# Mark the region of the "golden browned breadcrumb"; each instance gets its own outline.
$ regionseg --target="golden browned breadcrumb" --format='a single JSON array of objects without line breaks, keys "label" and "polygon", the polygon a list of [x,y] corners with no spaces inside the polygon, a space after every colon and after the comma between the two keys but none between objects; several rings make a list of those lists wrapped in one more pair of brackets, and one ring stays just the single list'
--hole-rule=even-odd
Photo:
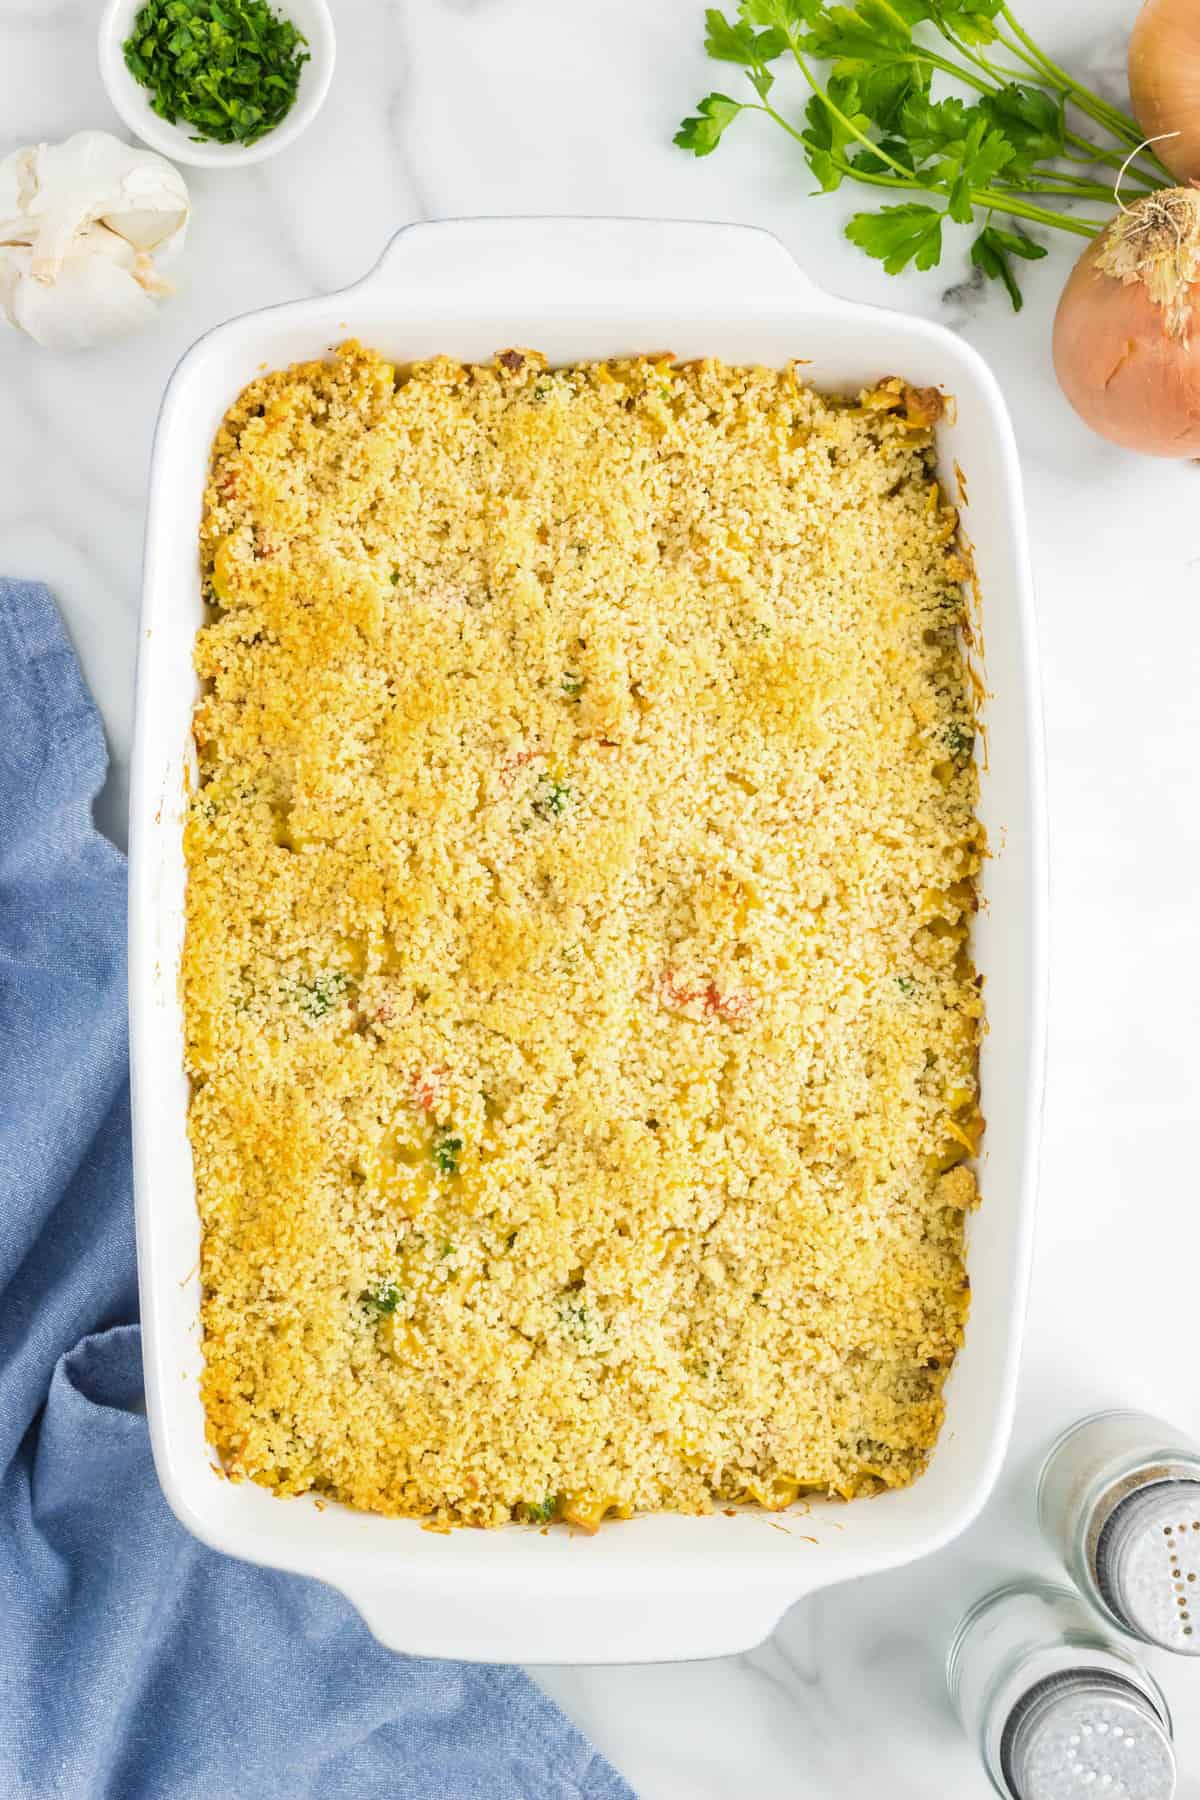
[{"label": "golden browned breadcrumb", "polygon": [[528,351],[473,368],[440,358],[403,372],[353,343],[336,356],[253,381],[216,438],[201,538],[211,617],[198,636],[200,785],[189,810],[185,990],[192,1141],[203,1230],[204,1393],[210,1432],[228,1471],[290,1494],[315,1487],[362,1508],[484,1525],[749,1500],[783,1506],[804,1489],[849,1496],[911,1481],[934,1443],[967,1302],[962,1220],[974,1197],[980,997],[965,945],[981,848],[953,513],[933,478],[927,405],[893,380],[849,403],[817,396],[787,371],[646,359],[553,370]]}]

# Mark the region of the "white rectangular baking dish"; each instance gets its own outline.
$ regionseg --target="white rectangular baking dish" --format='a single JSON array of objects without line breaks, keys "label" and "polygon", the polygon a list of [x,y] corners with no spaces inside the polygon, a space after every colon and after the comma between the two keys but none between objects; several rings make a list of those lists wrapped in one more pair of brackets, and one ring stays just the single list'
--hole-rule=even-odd
[{"label": "white rectangular baking dish", "polygon": [[[939,326],[825,296],[772,236],[752,228],[682,223],[527,219],[420,224],[399,233],[365,281],[342,293],[260,311],[221,326],[197,343],[177,368],[164,399],[154,448],[144,574],[131,815],[130,970],[136,1202],[148,1412],[159,1479],[179,1520],[218,1550],[319,1578],[345,1591],[383,1642],[403,1651],[486,1660],[606,1662],[709,1657],[757,1644],[792,1602],[813,1589],[926,1555],[961,1531],[982,1505],[999,1469],[1010,1427],[1029,1267],[1042,1070],[1045,963],[1044,787],[1030,579],[1015,445],[997,384],[974,350]],[[850,390],[892,373],[954,394],[957,408],[938,433],[943,467],[960,465],[970,489],[963,516],[982,584],[988,690],[982,813],[992,847],[975,944],[991,1021],[983,1052],[983,1097],[989,1125],[982,1171],[984,1205],[971,1224],[969,1263],[975,1297],[965,1347],[949,1381],[947,1424],[927,1475],[909,1490],[846,1506],[817,1504],[806,1518],[652,1516],[606,1527],[592,1540],[566,1530],[428,1533],[413,1521],[376,1518],[223,1480],[214,1470],[199,1401],[198,1230],[188,1141],[178,978],[185,876],[180,835],[194,696],[193,638],[202,617],[196,539],[209,446],[225,409],[256,372],[320,354],[350,334],[402,361],[444,352],[468,361],[515,344],[539,347],[555,364],[651,349],[773,365],[804,357],[816,386]]]}]

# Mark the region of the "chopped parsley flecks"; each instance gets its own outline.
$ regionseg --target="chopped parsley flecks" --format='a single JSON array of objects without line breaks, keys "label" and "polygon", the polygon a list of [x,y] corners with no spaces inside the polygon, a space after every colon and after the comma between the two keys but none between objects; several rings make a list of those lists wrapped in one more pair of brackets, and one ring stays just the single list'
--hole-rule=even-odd
[{"label": "chopped parsley flecks", "polygon": [[570,785],[544,774],[540,779],[537,792],[532,803],[534,813],[544,820],[551,821],[560,818],[573,800],[573,791]]},{"label": "chopped parsley flecks", "polygon": [[360,1302],[369,1310],[381,1315],[389,1315],[394,1314],[403,1298],[403,1292],[394,1281],[379,1283],[375,1288],[364,1290],[359,1296]]},{"label": "chopped parsley flecks", "polygon": [[565,1335],[577,1343],[586,1346],[593,1342],[595,1335],[594,1322],[586,1302],[577,1295],[568,1295],[559,1302],[557,1310],[559,1322]]},{"label": "chopped parsley flecks", "polygon": [[459,1161],[463,1147],[463,1141],[460,1137],[445,1133],[439,1133],[434,1139],[431,1149],[432,1160],[439,1173],[449,1176],[457,1175],[459,1169]]},{"label": "chopped parsley flecks", "polygon": [[299,1010],[310,1020],[316,1021],[327,1015],[345,991],[348,984],[346,975],[338,969],[321,973],[308,982],[300,984],[297,991]]}]

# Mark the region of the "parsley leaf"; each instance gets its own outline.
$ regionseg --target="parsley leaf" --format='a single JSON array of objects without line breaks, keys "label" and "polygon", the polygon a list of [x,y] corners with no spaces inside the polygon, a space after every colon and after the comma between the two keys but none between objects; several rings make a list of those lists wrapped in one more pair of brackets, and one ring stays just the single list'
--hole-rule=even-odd
[{"label": "parsley leaf", "polygon": [[865,69],[857,76],[860,102],[863,111],[875,125],[884,130],[892,130],[897,127],[904,102],[910,97],[928,93],[931,72],[928,65],[904,59],[891,62],[882,62]]},{"label": "parsley leaf", "polygon": [[761,67],[780,56],[787,47],[787,41],[783,32],[773,27],[758,31],[744,20],[732,25],[718,9],[708,9],[705,15],[707,31],[704,48],[714,60],[730,62],[751,68]]},{"label": "parsley leaf", "polygon": [[828,99],[815,93],[809,101],[806,111],[808,126],[802,136],[808,151],[809,164],[823,191],[834,191],[841,183],[845,175],[838,163],[846,161],[843,153],[849,145],[859,142],[850,126],[865,130],[871,122],[859,109],[857,84],[836,76],[831,78],[827,89]]},{"label": "parsley leaf", "polygon": [[711,93],[697,103],[697,114],[683,121],[673,140],[678,147],[692,150],[697,157],[710,154],[718,145],[724,132],[743,109],[742,104],[721,93]]},{"label": "parsley leaf", "polygon": [[1001,131],[995,129],[977,106],[968,107],[957,97],[934,102],[923,96],[911,95],[901,108],[901,124],[916,167],[933,176],[937,185],[950,191],[949,215],[958,222],[969,223],[973,215],[972,190],[988,188],[1013,157],[1013,148]]},{"label": "parsley leaf", "polygon": [[900,122],[914,158],[920,164],[945,151],[963,138],[968,126],[968,108],[961,99],[954,97],[935,102],[923,95],[910,95],[901,108]]},{"label": "parsley leaf", "polygon": [[877,148],[860,147],[850,159],[854,170],[891,176],[895,173],[894,165],[897,161],[903,163],[907,160],[911,163],[911,153],[907,144],[899,138],[884,138],[879,141]]},{"label": "parsley leaf", "polygon": [[941,255],[943,213],[925,203],[905,203],[881,208],[877,213],[859,213],[852,216],[845,228],[847,238],[883,264],[887,274],[898,274],[912,262],[918,270],[928,270],[936,265]]},{"label": "parsley leaf", "polygon": [[823,9],[816,18],[802,46],[809,55],[834,63],[836,74],[853,77],[882,60],[887,63],[899,52],[906,52],[911,49],[913,20],[905,15],[912,9],[884,0],[860,0],[856,6],[836,6]]},{"label": "parsley leaf", "polygon": [[821,9],[800,47],[806,55],[833,62],[832,77],[857,82],[859,107],[874,124],[887,132],[896,128],[903,102],[911,95],[928,94],[932,70],[929,64],[914,55],[908,11],[920,18],[921,10],[917,5],[903,10],[885,0],[865,0],[855,9],[843,6]]},{"label": "parsley leaf", "polygon": [[931,0],[926,17],[964,44],[974,46],[985,46],[994,42],[998,36],[994,20],[1000,9],[1001,0]]},{"label": "parsley leaf", "polygon": [[1001,133],[989,126],[983,117],[974,120],[960,144],[947,152],[947,168],[951,159],[958,163],[958,175],[973,188],[988,188],[1012,160],[1013,148]]},{"label": "parsley leaf", "polygon": [[994,94],[983,96],[978,103],[979,109],[994,127],[1003,133],[1013,150],[1012,168],[1025,172],[1038,162],[1061,155],[1064,148],[1065,121],[1063,99],[1056,100],[1039,89],[1012,82]]},{"label": "parsley leaf", "polygon": [[1029,239],[988,224],[983,228],[972,244],[970,254],[972,264],[983,272],[988,278],[1000,280],[1006,288],[1014,311],[1021,311],[1024,302],[1008,259],[1013,255],[1026,260],[1038,260],[1046,255],[1046,248]]},{"label": "parsley leaf", "polygon": [[802,27],[814,25],[822,10],[822,0],[740,0],[740,13],[747,23],[776,30],[786,39]]}]

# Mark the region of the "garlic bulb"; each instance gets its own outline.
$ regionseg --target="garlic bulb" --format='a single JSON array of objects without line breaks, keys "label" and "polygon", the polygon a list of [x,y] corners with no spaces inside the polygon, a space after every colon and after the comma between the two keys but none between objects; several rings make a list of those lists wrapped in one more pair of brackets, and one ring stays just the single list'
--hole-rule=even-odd
[{"label": "garlic bulb", "polygon": [[177,169],[156,153],[128,146],[104,131],[83,131],[56,145],[27,146],[0,161],[0,314],[48,348],[71,349],[98,343],[134,330],[155,316],[155,298],[172,291],[156,269],[151,253],[176,250],[182,242],[189,211],[187,189]]}]

